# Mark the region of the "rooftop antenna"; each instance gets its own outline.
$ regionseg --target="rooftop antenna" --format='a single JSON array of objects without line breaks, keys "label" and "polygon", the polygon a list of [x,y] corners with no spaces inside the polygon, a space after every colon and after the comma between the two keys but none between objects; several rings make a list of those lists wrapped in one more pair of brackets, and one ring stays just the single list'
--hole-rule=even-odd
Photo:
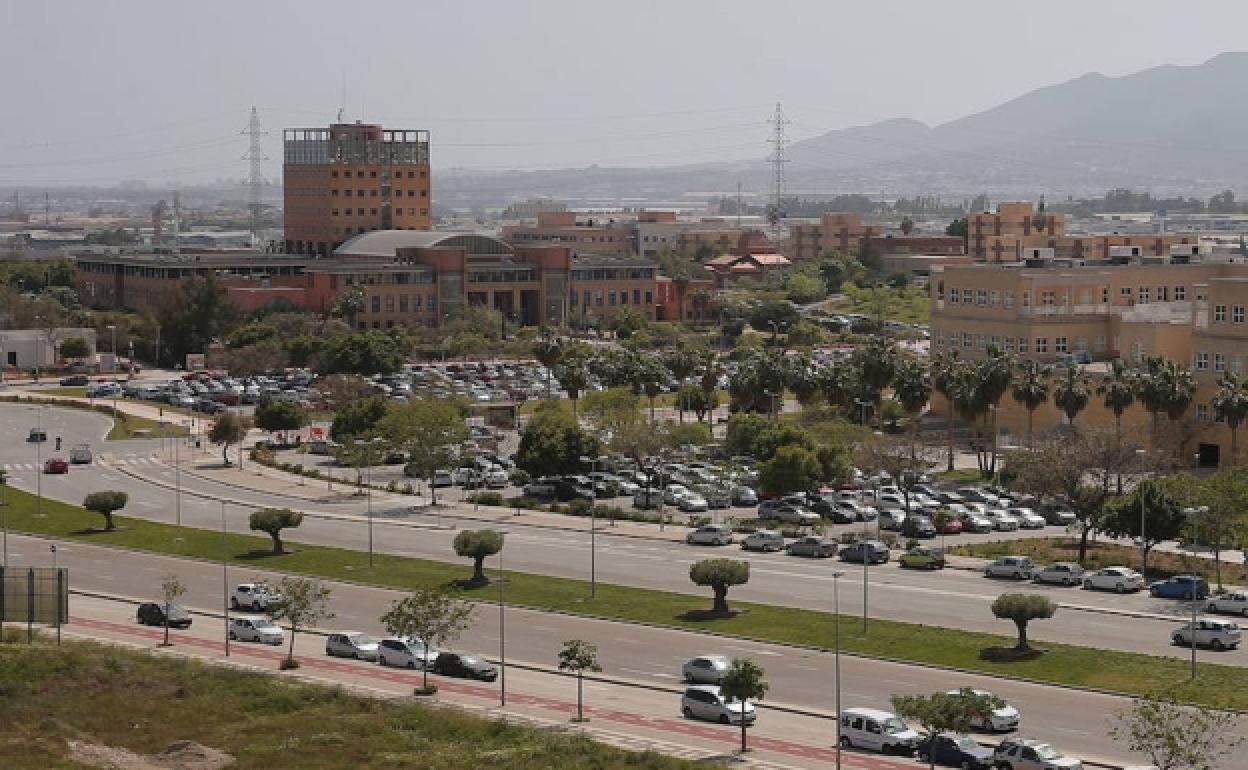
[{"label": "rooftop antenna", "polygon": [[179,193],[176,189],[173,194],[172,242],[172,254],[175,256],[179,255],[179,242],[178,238],[180,227],[180,197]]},{"label": "rooftop antenna", "polygon": [[347,75],[343,69],[341,80],[341,91],[340,106],[337,112],[337,118],[336,122],[339,124],[343,123],[345,116],[345,109],[347,102]]},{"label": "rooftop antenna", "polygon": [[45,227],[50,225],[50,200],[49,193],[45,190]]},{"label": "rooftop antenna", "polygon": [[742,217],[742,200],[741,183],[738,179],[736,186],[737,190],[736,201],[736,227],[740,230]]},{"label": "rooftop antenna", "polygon": [[250,168],[247,183],[249,191],[250,230],[254,240],[258,241],[261,222],[261,205],[263,188],[267,183],[262,170],[262,162],[269,159],[262,149],[261,138],[267,134],[259,120],[257,108],[252,106],[248,126],[240,133],[249,137],[249,149],[241,159],[249,161]]},{"label": "rooftop antenna", "polygon": [[781,201],[785,191],[785,165],[788,161],[786,154],[786,149],[788,142],[785,132],[785,126],[790,122],[783,113],[781,103],[777,101],[773,115],[769,121],[772,125],[772,138],[768,141],[772,146],[772,152],[768,159],[773,167],[773,200],[768,216],[769,223],[774,226],[778,225],[782,216]]}]

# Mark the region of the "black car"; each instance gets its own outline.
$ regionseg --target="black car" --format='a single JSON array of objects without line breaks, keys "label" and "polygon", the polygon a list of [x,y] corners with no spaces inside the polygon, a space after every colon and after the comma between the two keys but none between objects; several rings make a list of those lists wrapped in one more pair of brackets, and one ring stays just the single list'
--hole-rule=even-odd
[{"label": "black car", "polygon": [[89,384],[88,376],[79,374],[80,375],[71,375],[63,378],[59,381],[61,386],[85,386]]},{"label": "black car", "polygon": [[[136,615],[137,623],[153,626],[164,626],[166,621],[164,608],[162,604],[154,602],[145,602],[139,606]],[[169,605],[169,613],[168,625],[173,628],[188,628],[192,623],[192,617],[185,609],[177,604]]]},{"label": "black car", "polygon": [[938,765],[963,768],[967,770],[986,770],[993,766],[993,750],[978,743],[967,735],[951,733],[940,733],[933,736],[926,736],[917,745],[917,754],[921,761],[928,761],[929,757]]},{"label": "black car", "polygon": [[199,398],[192,407],[193,411],[200,412],[207,414],[216,414],[224,411],[227,407],[223,404],[210,398]]},{"label": "black car", "polygon": [[451,677],[473,679],[490,682],[496,679],[498,672],[496,668],[477,655],[445,652],[438,654],[430,669],[433,673]]},{"label": "black car", "polygon": [[930,519],[924,516],[910,515],[906,517],[901,529],[901,534],[906,537],[919,538],[935,538],[938,533],[936,528]]},{"label": "black car", "polygon": [[597,497],[593,483],[588,477],[576,476],[564,476],[556,482],[556,496],[559,501],[566,502],[576,499],[584,499],[592,501]]}]

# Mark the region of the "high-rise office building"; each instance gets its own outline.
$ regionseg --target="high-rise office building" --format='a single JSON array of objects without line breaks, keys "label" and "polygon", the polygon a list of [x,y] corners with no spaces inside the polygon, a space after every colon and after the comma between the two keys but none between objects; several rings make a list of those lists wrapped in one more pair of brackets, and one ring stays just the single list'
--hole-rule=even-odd
[{"label": "high-rise office building", "polygon": [[283,157],[285,248],[288,253],[329,256],[336,247],[353,236],[375,230],[428,230],[432,226],[430,185],[429,132],[422,130],[386,130],[379,124],[335,124],[323,129],[286,129],[283,133]]}]

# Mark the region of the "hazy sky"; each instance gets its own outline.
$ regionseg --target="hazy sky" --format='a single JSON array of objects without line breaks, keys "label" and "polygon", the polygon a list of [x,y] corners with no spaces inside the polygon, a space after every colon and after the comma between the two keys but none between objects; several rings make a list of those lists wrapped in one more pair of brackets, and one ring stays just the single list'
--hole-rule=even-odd
[{"label": "hazy sky", "polygon": [[993,106],[1033,88],[1096,71],[1115,76],[1164,63],[1197,64],[1223,51],[1243,49],[1248,1],[1054,0],[1039,4],[990,0],[819,0],[439,1],[119,0],[0,0],[0,95],[0,183],[107,183],[122,179],[208,181],[245,175],[243,130],[252,104],[261,110],[270,177],[278,175],[282,127],[325,126],[343,105],[347,118],[432,130],[434,167],[541,168],[590,165],[662,165],[764,156],[773,103],[782,101],[794,139],[902,115],[935,124]]}]

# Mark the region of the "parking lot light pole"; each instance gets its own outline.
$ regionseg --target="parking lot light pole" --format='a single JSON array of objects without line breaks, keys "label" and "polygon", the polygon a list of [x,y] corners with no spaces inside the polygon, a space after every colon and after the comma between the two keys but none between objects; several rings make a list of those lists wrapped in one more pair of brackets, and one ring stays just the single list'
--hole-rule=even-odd
[{"label": "parking lot light pole", "polygon": [[227,658],[230,654],[230,613],[228,567],[228,552],[226,522],[226,502],[221,501],[221,549],[223,585],[223,604],[225,625],[224,636],[224,651]]},{"label": "parking lot light pole", "polygon": [[834,634],[834,661],[835,693],[834,706],[835,712],[836,736],[835,750],[837,770],[841,770],[841,735],[840,724],[842,687],[841,682],[840,653],[840,630],[841,618],[839,608],[839,579],[845,575],[844,570],[836,570],[831,573],[834,584],[834,615],[835,619]]}]

